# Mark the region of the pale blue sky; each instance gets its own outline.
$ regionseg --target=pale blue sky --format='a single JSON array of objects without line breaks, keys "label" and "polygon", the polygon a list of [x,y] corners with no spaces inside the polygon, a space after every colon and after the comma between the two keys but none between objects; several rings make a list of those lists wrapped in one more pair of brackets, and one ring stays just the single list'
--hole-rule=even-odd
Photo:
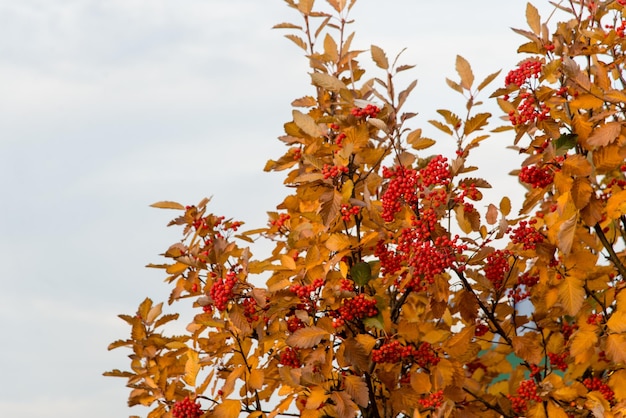
[{"label": "pale blue sky", "polygon": [[[211,210],[247,221],[250,227],[258,226],[284,195],[281,176],[262,173],[266,159],[278,157],[284,148],[276,139],[291,114],[290,101],[311,92],[306,63],[299,50],[271,27],[278,22],[298,20],[298,15],[278,0],[0,0],[0,188],[3,199],[0,211],[0,248],[2,300],[0,311],[1,356],[0,416],[16,418],[104,418],[146,414],[142,408],[127,409],[125,380],[101,377],[104,370],[127,367],[126,351],[106,352],[107,343],[127,336],[128,329],[116,314],[133,312],[145,295],[161,301],[169,294],[159,271],[144,269],[145,264],[160,261],[158,255],[178,238],[178,231],[164,228],[174,213],[147,207],[158,199],[194,203],[212,194]],[[446,88],[444,77],[455,78],[454,63],[457,52],[469,59],[479,79],[503,67],[503,74],[519,60],[514,51],[523,40],[508,27],[524,27],[524,0],[452,0],[445,2],[409,0],[359,0],[351,17],[357,18],[355,47],[364,49],[374,42],[392,56],[405,47],[404,62],[418,65],[404,80],[419,78],[419,85],[405,109],[421,113],[412,124],[441,139],[426,123],[441,106],[461,111],[465,103]],[[502,154],[503,139],[494,142],[481,160],[501,173],[515,153]],[[506,190],[515,181],[499,175],[497,182]]]}]

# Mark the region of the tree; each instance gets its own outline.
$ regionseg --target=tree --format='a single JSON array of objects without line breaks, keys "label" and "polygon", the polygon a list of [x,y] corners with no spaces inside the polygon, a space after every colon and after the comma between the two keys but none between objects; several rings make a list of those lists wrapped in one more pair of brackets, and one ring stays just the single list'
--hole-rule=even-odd
[{"label": "tree", "polygon": [[[129,404],[155,406],[148,417],[272,417],[284,415],[376,418],[402,416],[505,417],[625,416],[626,409],[626,307],[624,251],[626,240],[626,96],[625,61],[626,0],[567,0],[553,6],[567,18],[548,27],[534,6],[527,4],[528,30],[514,29],[527,40],[517,51],[525,57],[491,96],[508,117],[508,125],[492,127],[489,113],[479,111],[479,96],[499,74],[494,72],[477,85],[470,64],[459,55],[455,64],[459,79],[446,82],[465,98],[465,116],[438,109],[441,119],[429,122],[457,143],[454,156],[426,154],[435,141],[406,126],[414,114],[402,108],[416,81],[401,89],[394,84],[398,73],[412,69],[374,45],[369,52],[381,76],[369,79],[357,60],[364,54],[351,48],[348,13],[356,1],[328,0],[321,10],[313,10],[313,0],[285,1],[303,17],[303,26],[284,22],[275,27],[291,31],[286,37],[307,53],[315,94],[295,99],[292,117],[280,139],[289,148],[280,158],[266,162],[265,171],[285,171],[286,197],[269,216],[268,227],[239,233],[241,223],[208,212],[206,199],[193,207],[165,201],[152,206],[181,211],[170,224],[183,227],[183,240],[170,246],[164,254],[168,262],[154,267],[164,269],[172,289],[168,303],[190,301],[197,313],[182,335],[169,335],[160,329],[180,315],[162,313],[162,305],[145,298],[135,315],[120,315],[131,327],[131,338],[112,343],[109,348],[127,347],[132,350],[130,371],[115,370],[104,374],[128,378]],[[472,177],[471,154],[488,139],[490,131],[509,133],[514,148],[527,157],[521,168],[512,172],[527,189],[519,215],[511,215],[511,199],[477,205],[489,181]],[[262,238],[272,243],[272,254],[264,259],[254,259],[249,246]]]}]

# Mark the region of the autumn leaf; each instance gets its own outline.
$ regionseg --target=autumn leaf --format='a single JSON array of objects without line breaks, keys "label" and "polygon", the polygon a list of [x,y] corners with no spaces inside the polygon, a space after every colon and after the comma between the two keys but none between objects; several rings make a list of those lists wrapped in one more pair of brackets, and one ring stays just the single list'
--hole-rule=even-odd
[{"label": "autumn leaf", "polygon": [[329,334],[326,330],[315,326],[312,326],[299,329],[294,333],[289,336],[286,340],[286,344],[287,344],[293,347],[304,348],[310,348],[316,346],[322,339],[327,338]]},{"label": "autumn leaf", "polygon": [[371,45],[371,53],[373,61],[374,61],[379,68],[386,70],[389,68],[389,64],[386,56],[383,50],[375,45]]},{"label": "autumn leaf", "polygon": [[565,310],[570,315],[575,315],[578,313],[584,302],[585,294],[582,281],[578,278],[573,276],[564,276],[562,279],[558,287],[558,291],[559,299]]},{"label": "autumn leaf", "polygon": [[241,408],[241,401],[237,400],[228,399],[223,401],[219,404],[213,409],[213,416],[217,418],[235,418],[239,416]]},{"label": "autumn leaf", "polygon": [[460,77],[462,87],[467,90],[471,89],[474,80],[474,76],[471,67],[469,63],[466,59],[459,55],[457,55],[456,60],[456,70]]},{"label": "autumn leaf", "polygon": [[170,201],[161,201],[151,204],[150,206],[155,208],[168,209],[185,210],[185,207],[179,203]]},{"label": "autumn leaf", "polygon": [[337,92],[341,90],[346,88],[345,84],[335,77],[328,74],[320,73],[316,72],[311,74],[311,78],[314,85],[321,87],[327,90]]}]

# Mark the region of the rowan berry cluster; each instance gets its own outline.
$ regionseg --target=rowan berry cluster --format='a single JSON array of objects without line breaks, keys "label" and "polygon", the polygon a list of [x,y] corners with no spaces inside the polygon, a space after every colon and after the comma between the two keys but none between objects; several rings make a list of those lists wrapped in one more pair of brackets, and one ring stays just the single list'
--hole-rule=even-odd
[{"label": "rowan berry cluster", "polygon": [[376,106],[371,104],[367,104],[365,108],[360,108],[356,107],[352,109],[351,110],[351,114],[356,117],[359,118],[376,117],[380,111],[380,109]]},{"label": "rowan berry cluster", "polygon": [[539,282],[539,276],[532,276],[527,272],[526,272],[519,276],[518,277],[517,282],[514,288],[509,290],[508,295],[511,298],[516,302],[519,302],[529,297],[530,295],[530,289]]},{"label": "rowan berry cluster", "polygon": [[354,292],[356,288],[355,286],[355,282],[352,280],[344,278],[342,278],[340,282],[340,290],[350,292]]},{"label": "rowan berry cluster", "polygon": [[259,320],[257,301],[254,298],[248,297],[243,300],[244,315],[249,322],[254,322]]},{"label": "rowan berry cluster", "polygon": [[593,313],[589,315],[586,322],[589,324],[594,325],[598,325],[602,323],[603,319],[603,314],[599,313]]},{"label": "rowan berry cluster", "polygon": [[511,257],[511,252],[507,250],[496,250],[489,254],[486,259],[486,263],[483,270],[486,278],[493,284],[495,290],[501,289],[510,270],[509,258]]},{"label": "rowan berry cluster", "polygon": [[273,220],[269,223],[273,226],[275,226],[279,229],[282,228],[285,224],[290,218],[290,214],[280,214],[278,218],[278,219]]},{"label": "rowan berry cluster", "polygon": [[546,164],[541,165],[523,166],[519,174],[519,180],[524,183],[529,184],[533,188],[543,188],[548,186],[552,184],[554,180],[554,172],[550,166]]},{"label": "rowan berry cluster", "polygon": [[293,333],[297,331],[297,330],[305,327],[305,325],[302,320],[301,320],[297,317],[294,314],[287,319],[287,328],[290,333]]},{"label": "rowan berry cluster", "polygon": [[613,390],[598,377],[591,378],[587,378],[583,380],[583,384],[588,390],[593,391],[599,391],[602,395],[608,402],[613,403],[615,394]]},{"label": "rowan berry cluster", "polygon": [[531,78],[538,78],[538,76],[541,72],[542,63],[536,59],[530,59],[521,63],[518,68],[514,69],[509,72],[505,78],[505,85],[508,86],[512,84],[521,87],[525,83]]},{"label": "rowan berry cluster", "polygon": [[426,166],[419,171],[419,175],[421,180],[420,189],[422,191],[432,186],[447,186],[450,182],[450,178],[451,174],[447,158],[441,155],[436,155],[430,160]]},{"label": "rowan berry cluster", "polygon": [[349,221],[352,216],[354,216],[358,215],[360,211],[360,207],[358,206],[353,206],[346,204],[342,204],[340,210],[342,218],[345,221]]},{"label": "rowan berry cluster", "polygon": [[561,332],[563,336],[565,342],[567,342],[576,330],[579,328],[577,324],[562,323],[561,328]]},{"label": "rowan berry cluster", "polygon": [[568,366],[566,360],[569,356],[569,351],[565,351],[561,353],[557,353],[549,352],[548,357],[550,364],[553,369],[557,369],[561,371],[565,371]]},{"label": "rowan berry cluster", "polygon": [[173,407],[171,413],[174,418],[199,418],[202,414],[201,406],[198,402],[193,402],[189,397],[185,397],[184,399],[176,402]]},{"label": "rowan berry cluster", "polygon": [[221,277],[216,280],[211,287],[210,291],[210,295],[216,308],[220,311],[224,311],[227,309],[228,303],[233,298],[235,285],[237,284],[237,278],[235,272],[230,271],[226,274],[226,278]]},{"label": "rowan berry cluster", "polygon": [[311,294],[324,285],[324,278],[316,278],[311,284],[307,285],[295,284],[290,286],[290,291],[296,294],[300,299],[310,298]]},{"label": "rowan berry cluster", "polygon": [[418,400],[421,406],[426,409],[435,409],[440,407],[443,403],[443,390],[439,390],[432,393]]},{"label": "rowan berry cluster", "polygon": [[335,311],[330,312],[333,317],[333,327],[341,327],[347,322],[360,320],[367,317],[372,317],[378,315],[378,310],[376,306],[376,300],[369,298],[364,294],[359,294],[353,298],[344,300],[342,306]]},{"label": "rowan berry cluster", "polygon": [[532,93],[526,91],[519,94],[519,96],[522,100],[519,105],[517,111],[510,111],[508,115],[509,119],[513,126],[538,121],[545,120],[550,112],[550,108],[544,103],[539,103]]},{"label": "rowan berry cluster", "polygon": [[281,352],[279,362],[280,364],[288,367],[297,368],[301,367],[301,363],[299,357],[297,349],[291,347],[287,347]]},{"label": "rowan berry cluster", "polygon": [[519,414],[523,414],[527,410],[528,406],[528,401],[542,402],[541,398],[537,392],[537,386],[534,380],[529,379],[527,380],[521,381],[519,386],[516,391],[517,395],[507,395],[507,398],[511,401],[513,410]]},{"label": "rowan berry cluster", "polygon": [[476,325],[475,332],[475,336],[480,337],[486,334],[490,330],[489,326],[486,323],[480,322]]},{"label": "rowan berry cluster", "polygon": [[418,200],[416,193],[418,178],[416,170],[400,166],[393,168],[383,167],[383,178],[389,179],[386,190],[382,196],[382,219],[388,222],[392,222],[395,214],[401,210],[403,204],[413,207],[417,204]]},{"label": "rowan berry cluster", "polygon": [[340,175],[345,174],[349,172],[349,170],[347,166],[332,166],[328,164],[324,164],[323,169],[322,167],[322,172],[324,179],[335,178],[339,177]]},{"label": "rowan berry cluster", "polygon": [[376,363],[395,363],[402,360],[413,360],[419,367],[426,368],[429,366],[433,366],[439,363],[440,359],[430,343],[422,342],[417,348],[411,345],[407,345],[403,346],[397,339],[384,344],[377,349],[372,350],[372,361]]},{"label": "rowan berry cluster", "polygon": [[540,244],[544,242],[545,238],[533,225],[537,223],[537,219],[532,219],[529,221],[521,221],[515,229],[509,228],[508,232],[513,243],[518,244],[522,244],[524,250],[532,250],[536,249],[537,244]]}]

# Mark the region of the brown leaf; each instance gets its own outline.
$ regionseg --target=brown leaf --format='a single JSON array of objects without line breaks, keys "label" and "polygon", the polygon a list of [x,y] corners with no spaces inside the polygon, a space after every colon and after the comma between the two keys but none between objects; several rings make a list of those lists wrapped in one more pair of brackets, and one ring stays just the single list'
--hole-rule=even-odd
[{"label": "brown leaf", "polygon": [[457,55],[456,60],[456,70],[460,77],[461,81],[461,86],[467,90],[470,90],[472,86],[474,80],[474,76],[471,67],[469,63],[466,59],[459,55]]},{"label": "brown leaf", "polygon": [[179,203],[171,201],[161,201],[153,203],[149,206],[151,207],[165,209],[185,210],[185,207]]},{"label": "brown leaf", "polygon": [[366,384],[360,376],[352,375],[347,375],[344,380],[345,384],[346,391],[355,402],[358,406],[364,407],[368,406],[369,402],[369,393],[368,388]]},{"label": "brown leaf", "polygon": [[539,364],[543,359],[543,347],[540,341],[538,334],[533,332],[529,332],[521,336],[511,336],[514,353],[520,358],[532,364]]},{"label": "brown leaf", "polygon": [[373,45],[371,45],[371,53],[373,61],[374,61],[379,68],[386,70],[389,68],[389,64],[386,56],[383,50],[377,46]]},{"label": "brown leaf", "polygon": [[575,234],[578,218],[577,214],[574,214],[573,216],[563,222],[560,226],[558,234],[558,246],[561,251],[565,254],[569,254],[571,250]]},{"label": "brown leaf", "polygon": [[495,205],[491,204],[489,204],[488,209],[486,215],[486,220],[488,224],[492,225],[496,223],[498,215],[498,211]]},{"label": "brown leaf", "polygon": [[304,348],[311,348],[319,344],[321,340],[325,338],[329,335],[326,330],[315,326],[298,329],[295,333],[294,333],[289,336],[286,340],[286,344],[293,347]]},{"label": "brown leaf", "polygon": [[324,135],[324,133],[320,127],[315,121],[312,117],[299,111],[294,109],[292,113],[295,124],[306,134],[314,138],[316,138]]},{"label": "brown leaf", "polygon": [[[621,130],[621,122],[609,122],[595,129],[585,142],[588,145],[593,149],[606,146],[612,143],[619,137]],[[583,158],[585,157],[579,156]]]}]

